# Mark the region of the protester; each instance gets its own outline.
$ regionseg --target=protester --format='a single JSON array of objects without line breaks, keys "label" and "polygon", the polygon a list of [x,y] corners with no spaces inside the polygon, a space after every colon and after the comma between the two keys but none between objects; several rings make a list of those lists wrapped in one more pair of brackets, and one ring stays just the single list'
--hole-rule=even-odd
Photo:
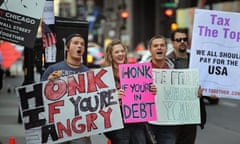
[{"label": "protester", "polygon": [[[152,68],[157,69],[172,69],[174,66],[172,62],[166,58],[167,47],[167,43],[165,37],[161,35],[154,35],[150,40],[148,46],[149,52],[150,50],[151,58]],[[157,144],[175,144],[176,142],[176,126],[159,125],[154,122],[149,122],[149,127],[155,137]]]},{"label": "protester", "polygon": [[[187,31],[181,29],[177,29],[177,30],[172,32],[171,36],[171,40],[174,50],[167,56],[174,64],[174,68],[179,69],[188,68],[189,66],[189,61],[190,57],[188,51],[189,46],[188,43],[188,38]],[[177,126],[177,137],[176,144],[194,144],[195,142],[197,131],[197,124],[189,124],[187,125],[181,125]],[[200,123],[201,128],[203,128],[206,121],[206,112],[204,103],[202,97],[200,97],[200,101],[201,119],[201,125]],[[201,90],[199,93],[198,91],[198,95],[201,96],[202,92]]]},{"label": "protester", "polygon": [[[119,99],[121,105],[121,97],[124,96],[124,92],[120,87],[119,69],[119,65],[122,64],[126,64],[127,62],[127,47],[119,40],[114,40],[106,47],[104,56],[104,66],[110,66],[112,67],[115,81],[115,84],[118,91]],[[111,140],[111,144],[146,144],[145,129],[144,124],[142,123],[132,123],[130,124],[124,124],[124,128],[117,130],[106,132],[105,135],[107,138]],[[123,120],[118,120],[121,121]]]},{"label": "protester", "polygon": [[[82,62],[82,57],[85,51],[85,42],[83,37],[79,34],[71,34],[66,38],[66,42],[65,49],[67,53],[66,60],[62,61],[52,65],[50,65],[44,73],[41,79],[42,81],[47,80],[54,80],[62,76],[65,76],[75,74],[81,72],[85,72],[89,70],[87,66],[85,66]],[[91,144],[91,142],[90,137],[84,137],[82,138],[81,138],[63,143],[64,144],[78,143],[79,144]]]}]

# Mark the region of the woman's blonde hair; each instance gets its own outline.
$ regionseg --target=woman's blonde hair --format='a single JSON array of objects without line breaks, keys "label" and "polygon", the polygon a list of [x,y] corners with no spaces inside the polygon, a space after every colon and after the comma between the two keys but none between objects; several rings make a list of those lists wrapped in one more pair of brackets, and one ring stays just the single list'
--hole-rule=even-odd
[{"label": "woman's blonde hair", "polygon": [[[122,45],[127,55],[127,48],[120,40],[116,39],[115,39],[110,43],[109,43],[105,49],[104,60],[104,66],[112,66],[113,64],[112,54],[113,48],[114,46],[119,44]],[[127,63],[127,57],[126,55],[124,63]]]},{"label": "woman's blonde hair", "polygon": [[[104,66],[111,66],[113,67],[113,63],[112,54],[113,48],[114,46],[119,44],[122,45],[125,51],[126,55],[124,62],[125,63],[127,63],[127,48],[120,40],[116,39],[114,40],[112,40],[112,42],[108,44],[106,48],[105,47],[104,62]],[[113,68],[113,74],[115,79],[115,81],[119,81],[119,74],[118,69]],[[117,85],[116,87],[118,87]]]}]

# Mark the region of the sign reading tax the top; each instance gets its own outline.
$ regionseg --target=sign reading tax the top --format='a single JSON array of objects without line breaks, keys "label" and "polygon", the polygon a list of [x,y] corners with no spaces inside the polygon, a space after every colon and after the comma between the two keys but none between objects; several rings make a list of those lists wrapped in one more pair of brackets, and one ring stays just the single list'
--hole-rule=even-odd
[{"label": "sign reading tax the top", "polygon": [[220,97],[233,98],[240,99],[240,82],[235,80],[238,79],[240,70],[239,64],[240,62],[240,45],[240,29],[239,25],[240,13],[217,11],[211,10],[203,10],[197,9],[195,10],[192,41],[191,49],[190,68],[199,68],[199,80],[200,84],[203,89],[203,95],[208,96],[214,94]]}]

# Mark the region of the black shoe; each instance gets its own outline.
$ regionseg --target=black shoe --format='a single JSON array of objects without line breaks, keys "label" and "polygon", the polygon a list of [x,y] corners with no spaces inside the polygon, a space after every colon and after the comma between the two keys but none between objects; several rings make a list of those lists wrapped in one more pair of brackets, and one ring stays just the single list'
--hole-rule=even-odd
[{"label": "black shoe", "polygon": [[206,96],[204,96],[202,97],[208,101],[208,104],[215,105],[217,105],[219,102],[219,98],[213,98]]}]

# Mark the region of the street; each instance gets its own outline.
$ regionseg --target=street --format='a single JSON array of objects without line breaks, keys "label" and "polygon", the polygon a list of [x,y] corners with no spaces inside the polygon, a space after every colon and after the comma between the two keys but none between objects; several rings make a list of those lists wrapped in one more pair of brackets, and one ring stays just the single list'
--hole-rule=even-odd
[{"label": "street", "polygon": [[240,119],[240,114],[239,116],[240,110],[240,100],[224,99],[220,99],[220,101],[218,105],[207,105],[207,122],[205,126],[205,129],[201,130],[199,128],[198,133],[197,140],[196,144],[239,144],[240,142],[240,123],[239,125]]},{"label": "street", "polygon": [[[224,99],[220,99],[219,105],[207,105],[207,123],[202,131],[199,127],[198,129],[198,134],[196,144],[240,144],[240,100]],[[25,144],[24,135],[24,130],[22,124],[18,124],[18,100],[15,93],[14,88],[21,85],[23,82],[23,74],[20,62],[17,62],[11,69],[12,77],[5,77],[3,82],[4,86],[2,90],[0,90],[0,140],[1,144],[8,144],[9,139],[11,136],[15,138],[17,144]],[[93,144],[107,144],[106,138],[102,135],[96,135],[91,137]],[[36,82],[39,78],[36,73],[35,80]]]}]

